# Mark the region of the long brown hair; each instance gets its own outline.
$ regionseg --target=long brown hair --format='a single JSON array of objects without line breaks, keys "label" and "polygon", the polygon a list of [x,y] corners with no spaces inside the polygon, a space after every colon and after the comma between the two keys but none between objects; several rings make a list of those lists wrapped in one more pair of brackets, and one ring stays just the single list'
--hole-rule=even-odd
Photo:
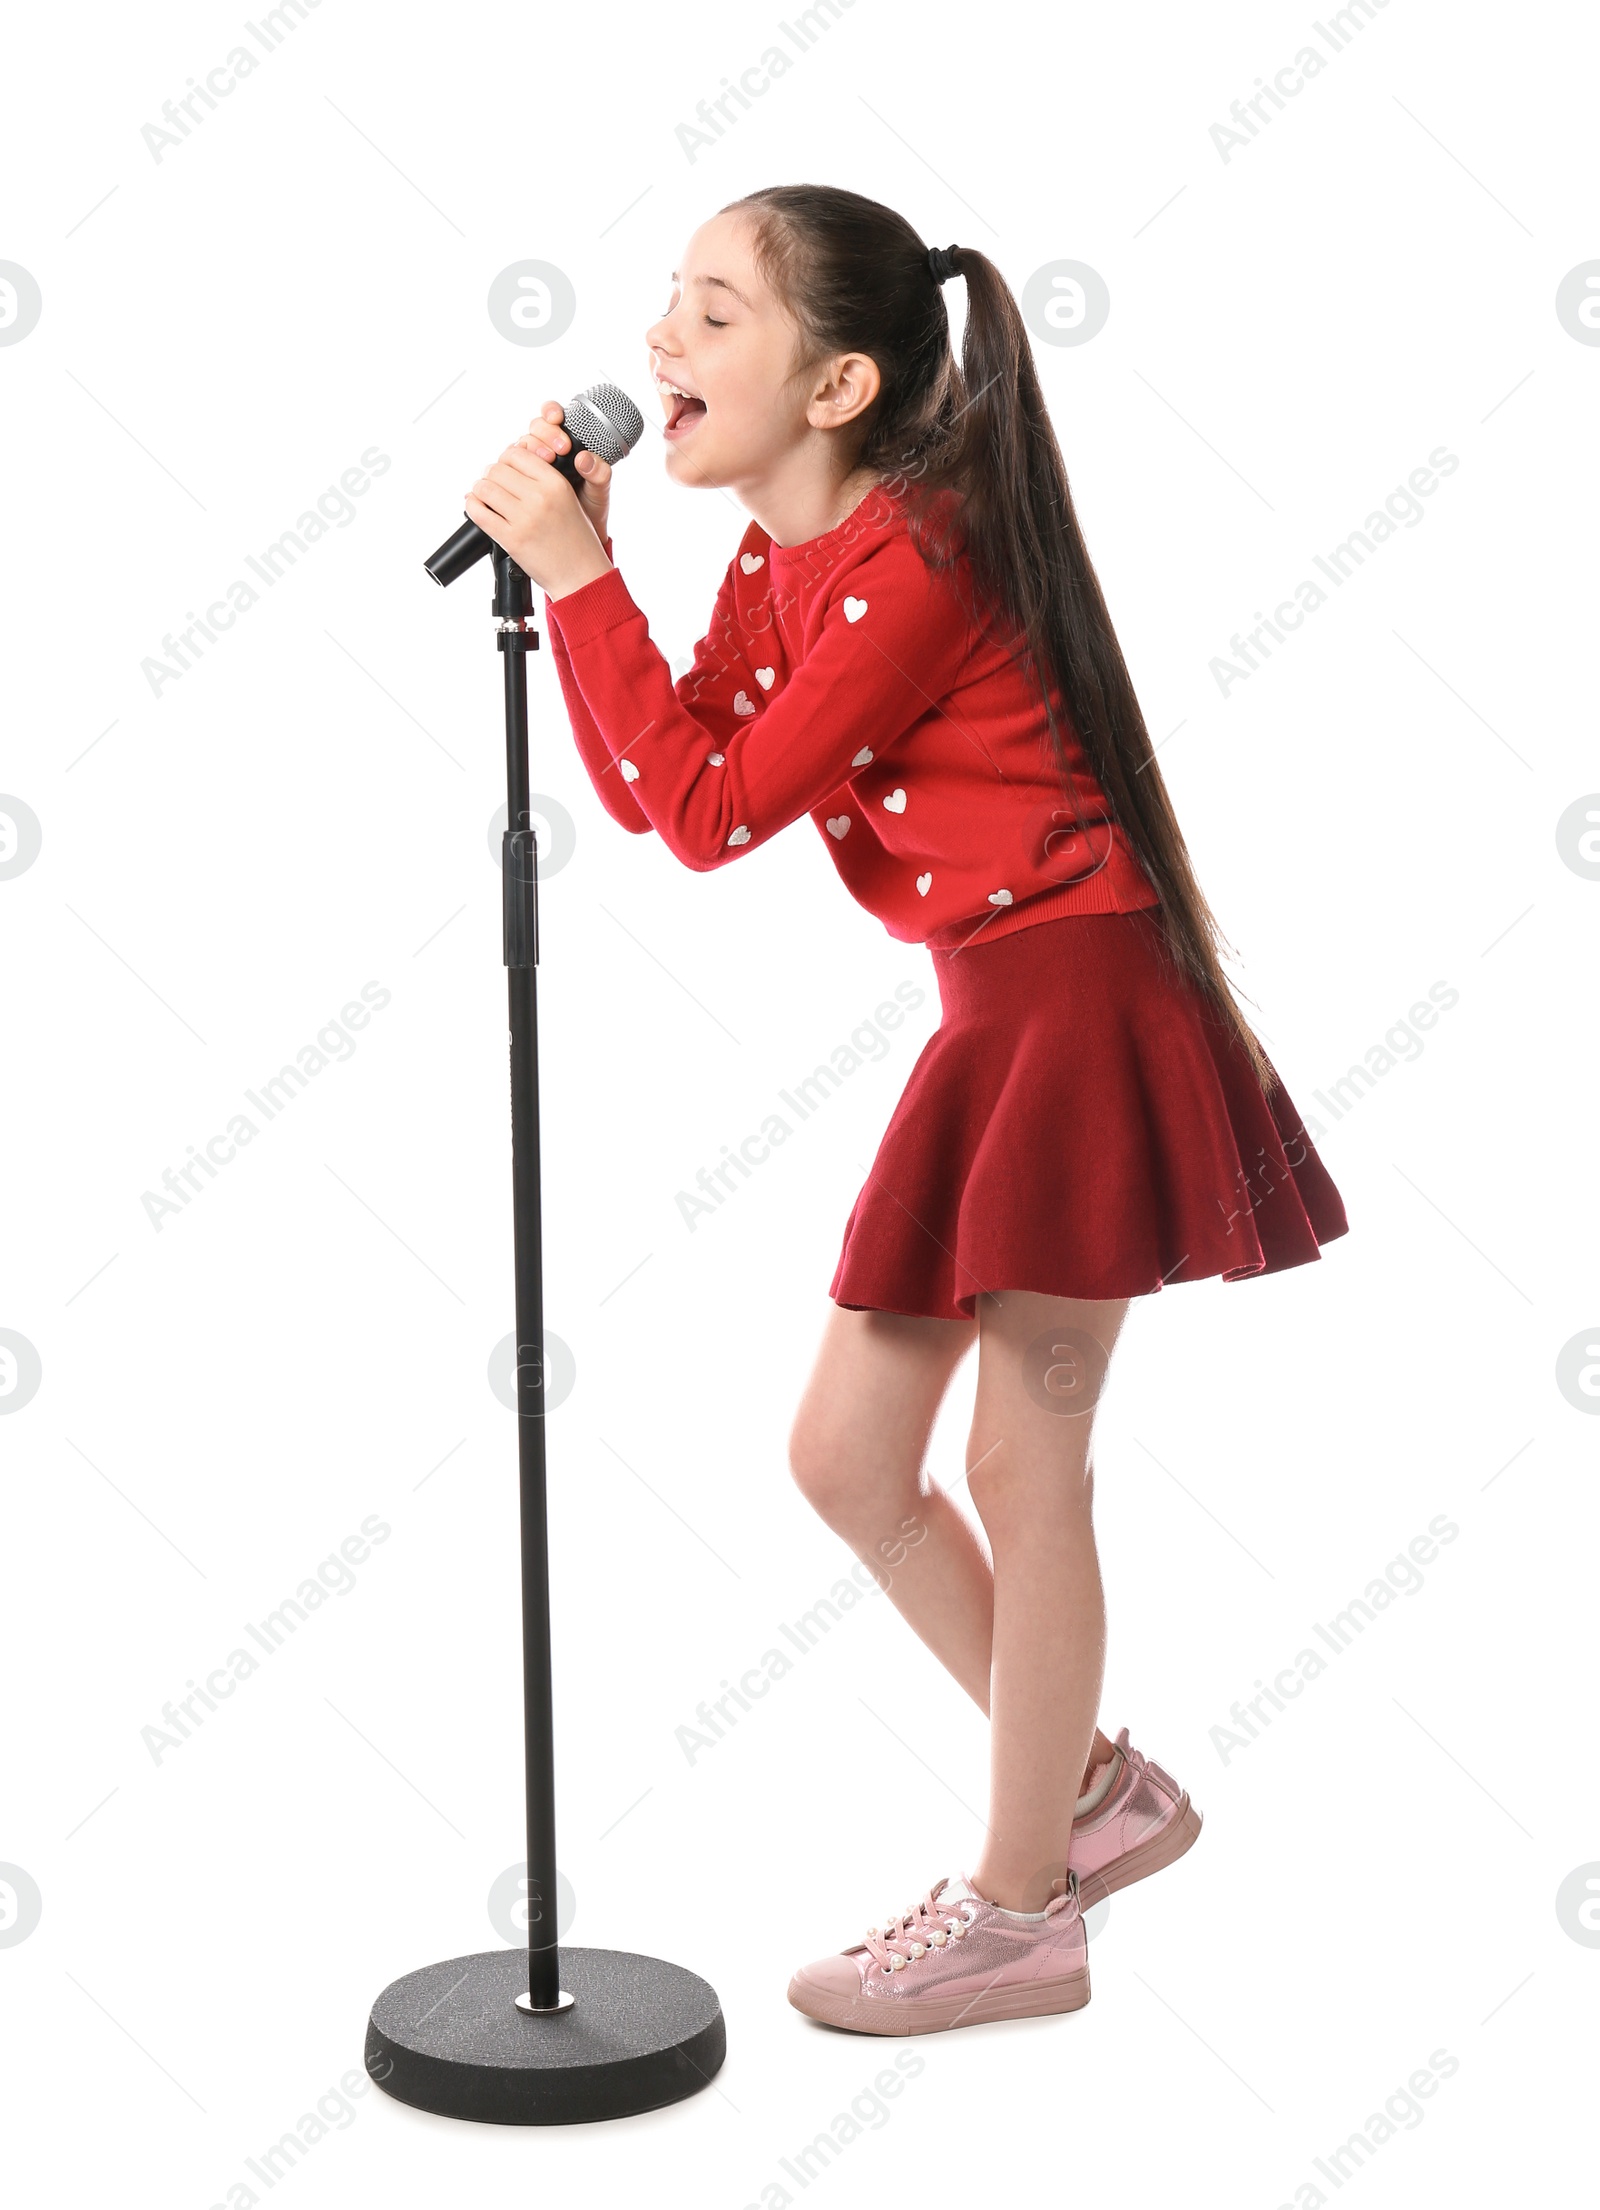
[{"label": "long brown hair", "polygon": [[951,249],[968,296],[961,359],[955,359],[944,297],[916,231],[897,211],[835,186],[795,185],[760,189],[723,208],[750,221],[758,267],[799,328],[804,368],[831,354],[860,350],[877,362],[883,385],[863,416],[850,467],[904,483],[914,539],[926,560],[948,567],[967,555],[978,620],[1006,640],[1042,695],[1056,765],[1070,799],[1071,779],[1052,689],[1062,700],[1109,807],[1158,893],[1167,946],[1179,971],[1199,988],[1264,1080],[1277,1080],[1230,989],[1219,958],[1220,930],[1198,883],[1074,509],[1064,462],[1041,392],[1029,338],[1016,298],[996,265],[975,248]]}]

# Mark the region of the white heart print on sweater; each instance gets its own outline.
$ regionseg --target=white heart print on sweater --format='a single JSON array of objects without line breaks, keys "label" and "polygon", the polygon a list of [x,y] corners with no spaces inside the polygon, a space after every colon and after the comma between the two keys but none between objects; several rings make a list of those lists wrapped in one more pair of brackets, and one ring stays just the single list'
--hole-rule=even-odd
[{"label": "white heart print on sweater", "polygon": [[745,691],[741,688],[736,692],[733,702],[733,709],[736,714],[742,716],[752,715],[757,711],[754,702],[750,699]]},{"label": "white heart print on sweater", "polygon": [[1003,888],[989,895],[988,902],[998,907],[1007,907],[1013,903],[1013,896],[1009,889]]},{"label": "white heart print on sweater", "polygon": [[629,759],[621,758],[618,763],[624,782],[631,784],[639,778],[639,770]]},{"label": "white heart print on sweater", "polygon": [[749,842],[751,834],[750,828],[745,825],[740,825],[731,832],[726,841],[729,846],[740,846]]},{"label": "white heart print on sweater", "polygon": [[747,575],[752,574],[764,564],[764,556],[744,552],[741,556],[740,564],[742,571]]},{"label": "white heart print on sweater", "polygon": [[720,752],[713,752],[707,756],[707,765],[720,766],[725,763],[725,755]]},{"label": "white heart print on sweater", "polygon": [[904,813],[907,801],[905,789],[898,788],[884,796],[882,802],[885,809],[896,814]]},{"label": "white heart print on sweater", "polygon": [[930,890],[933,878],[931,872],[925,872],[916,876],[916,887],[919,895],[926,897]]},{"label": "white heart print on sweater", "polygon": [[850,828],[851,820],[849,816],[828,817],[825,824],[828,831],[835,839],[842,840]]},{"label": "white heart print on sweater", "polygon": [[871,763],[874,757],[874,753],[870,747],[863,746],[852,758],[852,766],[859,768]]},{"label": "white heart print on sweater", "polygon": [[842,603],[846,620],[853,624],[861,619],[868,609],[868,602],[864,599],[847,594]]},{"label": "white heart print on sweater", "polygon": [[770,691],[775,680],[775,670],[771,667],[754,669],[755,679],[764,691]]}]

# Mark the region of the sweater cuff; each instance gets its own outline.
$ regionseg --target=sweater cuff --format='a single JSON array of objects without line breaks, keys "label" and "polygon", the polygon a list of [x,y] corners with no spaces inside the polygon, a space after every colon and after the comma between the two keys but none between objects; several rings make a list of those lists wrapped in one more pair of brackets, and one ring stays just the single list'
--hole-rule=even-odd
[{"label": "sweater cuff", "polygon": [[587,642],[640,613],[618,569],[614,567],[560,599],[547,599],[548,610],[558,624],[564,641],[569,647]]}]

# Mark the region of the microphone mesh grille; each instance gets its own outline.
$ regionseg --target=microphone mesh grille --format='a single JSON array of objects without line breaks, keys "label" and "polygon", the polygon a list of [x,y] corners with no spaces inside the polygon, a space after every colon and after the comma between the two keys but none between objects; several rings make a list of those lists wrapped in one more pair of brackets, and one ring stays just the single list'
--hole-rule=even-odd
[{"label": "microphone mesh grille", "polygon": [[640,411],[625,391],[611,383],[596,383],[572,399],[564,409],[565,425],[574,437],[603,460],[614,464],[626,456],[643,435],[644,421]]}]

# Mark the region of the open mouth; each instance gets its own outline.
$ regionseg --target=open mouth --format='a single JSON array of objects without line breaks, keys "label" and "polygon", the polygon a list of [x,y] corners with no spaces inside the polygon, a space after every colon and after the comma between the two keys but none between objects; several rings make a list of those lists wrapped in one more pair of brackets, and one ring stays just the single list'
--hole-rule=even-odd
[{"label": "open mouth", "polygon": [[668,401],[669,411],[663,430],[664,437],[674,441],[689,434],[697,423],[707,412],[706,403],[699,397],[663,381],[660,386],[663,396]]}]

